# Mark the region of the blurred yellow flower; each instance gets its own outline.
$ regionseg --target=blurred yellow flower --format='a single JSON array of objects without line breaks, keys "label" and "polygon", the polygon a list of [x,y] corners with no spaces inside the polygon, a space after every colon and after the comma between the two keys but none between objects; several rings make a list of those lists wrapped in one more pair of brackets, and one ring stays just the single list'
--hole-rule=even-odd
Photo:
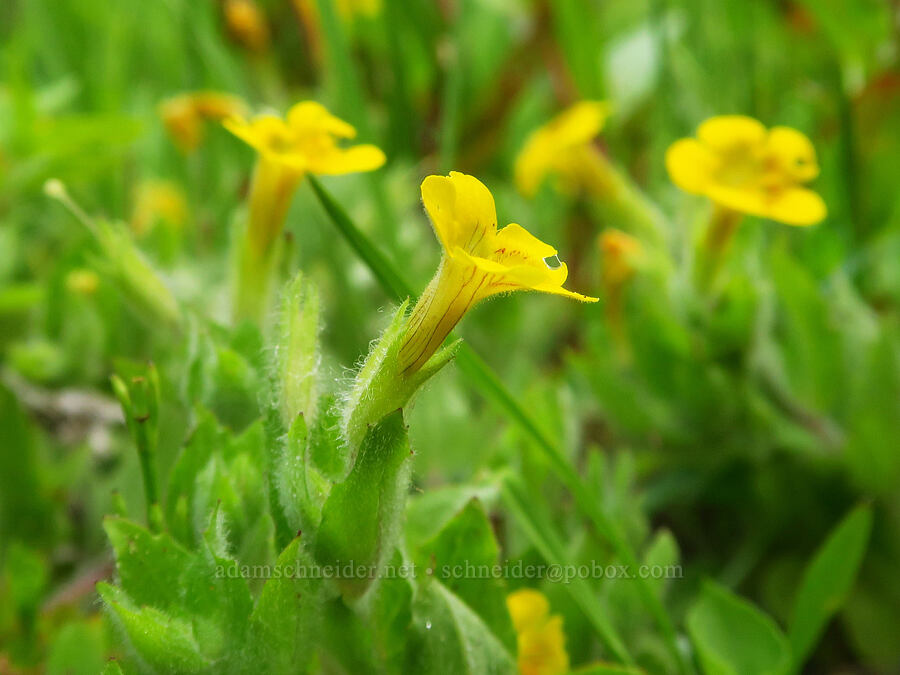
[{"label": "blurred yellow flower", "polygon": [[171,181],[157,180],[148,180],[139,184],[135,193],[135,199],[131,222],[132,228],[137,236],[142,236],[151,230],[158,221],[162,221],[179,228],[183,226],[188,218],[188,207],[186,197],[180,186]]},{"label": "blurred yellow flower", "polygon": [[540,591],[525,588],[517,591],[507,596],[507,604],[517,636],[518,658],[519,671],[523,675],[563,675],[569,672],[569,659],[565,646],[562,617],[550,614],[549,601]]},{"label": "blurred yellow flower", "polygon": [[158,109],[168,132],[178,147],[185,153],[193,152],[202,141],[205,121],[220,121],[227,118],[244,114],[246,106],[239,98],[226,94],[213,91],[201,91],[192,93],[182,94],[164,101]]},{"label": "blurred yellow flower", "polygon": [[679,139],[667,150],[666,165],[672,181],[685,191],[706,196],[719,206],[736,212],[768,218],[791,225],[806,226],[818,223],[827,216],[826,204],[818,194],[801,185],[817,177],[819,171],[814,147],[806,135],[787,127],[774,127],[768,131],[759,121],[744,116],[733,115],[710,118],[699,126],[696,138]]},{"label": "blurred yellow flower", "polygon": [[590,189],[598,178],[598,170],[605,172],[599,150],[593,144],[593,140],[601,131],[609,114],[608,103],[593,101],[583,101],[572,106],[530,135],[515,162],[515,179],[517,187],[522,194],[529,197],[534,195],[548,176],[556,177],[559,188],[567,192],[576,192],[582,189]]},{"label": "blurred yellow flower", "polygon": [[518,224],[509,224],[498,231],[495,204],[490,191],[475,177],[452,171],[448,177],[432,175],[426,178],[421,185],[423,201],[443,250],[439,269],[413,310],[399,354],[402,373],[414,372],[427,361],[470,307],[490,296],[520,290],[534,290],[591,302],[598,300],[562,288],[567,276],[567,266],[557,258],[557,250],[533,236]]},{"label": "blurred yellow flower", "polygon": [[272,115],[261,115],[249,122],[237,116],[224,121],[227,129],[257,150],[263,160],[272,162],[301,173],[308,172],[315,174],[336,175],[378,169],[385,161],[385,154],[373,145],[360,145],[344,148],[338,145],[338,140],[355,138],[356,132],[354,127],[334,116],[321,104],[311,101],[296,103],[288,112],[286,121]]},{"label": "blurred yellow flower", "polygon": [[227,26],[232,36],[241,44],[248,49],[257,52],[265,50],[269,43],[269,31],[265,16],[259,6],[252,0],[225,0],[223,10]]},{"label": "blurred yellow flower", "polygon": [[95,271],[85,268],[77,268],[70,271],[66,276],[65,280],[66,288],[71,292],[75,294],[87,296],[94,294],[98,288],[100,280],[98,275]]},{"label": "blurred yellow flower", "polygon": [[602,232],[598,239],[601,254],[603,282],[606,287],[621,285],[628,281],[634,274],[644,255],[644,250],[640,240],[620,230],[613,228],[608,228]]},{"label": "blurred yellow flower", "polygon": [[283,229],[285,217],[296,187],[305,174],[336,175],[374,170],[383,165],[386,159],[384,153],[374,145],[341,146],[338,141],[354,138],[357,132],[351,125],[336,117],[318,102],[306,101],[291,106],[285,119],[271,115],[261,115],[249,121],[237,116],[225,120],[223,124],[232,133],[259,152],[250,190],[248,223],[246,228],[235,301],[235,317],[259,317],[266,311],[274,245]]},{"label": "blurred yellow flower", "polygon": [[288,112],[286,120],[272,115],[262,115],[248,121],[236,116],[225,120],[224,125],[228,130],[259,152],[259,159],[254,176],[250,200],[250,227],[251,243],[260,255],[264,252],[281,230],[288,206],[298,183],[305,173],[320,175],[337,175],[374,170],[383,165],[386,159],[384,153],[374,145],[358,145],[345,148],[339,145],[338,140],[355,138],[356,132],[351,125],[334,116],[321,104],[311,101],[296,103]]}]

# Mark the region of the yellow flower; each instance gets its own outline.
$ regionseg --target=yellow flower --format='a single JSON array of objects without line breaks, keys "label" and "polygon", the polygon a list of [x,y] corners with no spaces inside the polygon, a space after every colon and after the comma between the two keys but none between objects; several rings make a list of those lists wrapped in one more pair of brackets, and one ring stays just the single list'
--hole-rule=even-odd
[{"label": "yellow flower", "polygon": [[633,276],[644,255],[644,250],[640,241],[634,237],[614,228],[608,228],[599,236],[598,243],[600,248],[602,261],[602,273],[606,287],[622,285]]},{"label": "yellow flower", "polygon": [[819,171],[814,147],[806,135],[787,127],[774,127],[768,131],[760,122],[748,117],[735,115],[714,117],[699,126],[696,138],[686,138],[675,142],[667,151],[666,164],[670,177],[677,186],[690,193],[705,195],[719,206],[736,212],[768,218],[791,225],[805,226],[817,223],[826,218],[826,205],[818,194],[801,185],[817,177]]},{"label": "yellow flower", "polygon": [[138,236],[144,235],[160,220],[164,221],[179,228],[184,225],[188,217],[188,207],[184,193],[178,185],[170,181],[148,180],[141,183],[136,190],[135,204],[131,220],[132,228]]},{"label": "yellow flower", "polygon": [[254,176],[250,200],[250,226],[251,242],[258,253],[263,253],[281,231],[288,206],[296,186],[305,173],[320,175],[336,175],[374,170],[385,163],[385,154],[374,145],[360,145],[344,148],[339,145],[338,140],[355,138],[356,132],[351,125],[334,116],[318,102],[307,101],[295,104],[288,112],[286,121],[272,115],[261,115],[250,121],[237,117],[228,118],[224,123],[227,129],[259,152],[259,160]]},{"label": "yellow flower", "polygon": [[516,224],[510,224],[498,231],[494,200],[489,190],[475,177],[452,171],[449,176],[428,176],[421,185],[423,201],[443,250],[443,255],[438,271],[413,310],[399,355],[402,373],[414,372],[428,360],[468,309],[487,297],[518,290],[535,290],[590,302],[598,300],[566,290],[562,286],[567,277],[567,266],[559,261],[556,249],[538,239]]},{"label": "yellow flower", "polygon": [[296,187],[305,174],[335,175],[374,170],[385,163],[385,154],[373,145],[340,146],[339,141],[355,137],[356,131],[351,125],[334,116],[321,104],[311,101],[296,103],[289,111],[285,120],[272,115],[262,115],[248,121],[240,117],[226,119],[223,126],[259,152],[250,191],[248,223],[242,248],[235,311],[237,318],[265,315],[272,264],[273,247],[283,229],[285,217]]},{"label": "yellow flower", "polygon": [[196,149],[203,139],[203,125],[206,120],[218,121],[230,117],[244,114],[245,104],[238,98],[227,94],[211,91],[201,91],[176,96],[163,102],[159,109],[160,115],[171,137],[183,152],[188,153]]},{"label": "yellow flower", "polygon": [[563,675],[569,672],[569,659],[565,647],[565,638],[561,616],[549,614],[549,603],[546,597],[538,591],[526,588],[517,591],[507,596],[507,604],[517,635],[518,659],[519,672],[523,675]]},{"label": "yellow flower", "polygon": [[336,175],[377,169],[386,162],[384,152],[372,145],[361,145],[343,148],[338,145],[338,140],[355,138],[356,132],[354,127],[334,116],[320,103],[306,101],[294,105],[288,112],[286,121],[272,115],[262,115],[249,122],[236,116],[225,121],[226,128],[258,151],[264,160],[273,162],[301,173],[306,172],[325,175]]},{"label": "yellow flower", "polygon": [[609,107],[606,103],[594,101],[583,101],[574,105],[531,134],[515,162],[515,178],[518,189],[524,196],[534,196],[547,176],[555,176],[561,189],[568,192],[576,192],[581,189],[592,187],[598,176],[598,169],[603,171],[603,159],[599,151],[593,144],[593,140],[601,131],[609,114]]},{"label": "yellow flower", "polygon": [[264,14],[253,0],[225,0],[223,8],[226,23],[229,30],[236,40],[248,49],[259,52],[264,50],[268,46],[269,40],[269,31]]}]

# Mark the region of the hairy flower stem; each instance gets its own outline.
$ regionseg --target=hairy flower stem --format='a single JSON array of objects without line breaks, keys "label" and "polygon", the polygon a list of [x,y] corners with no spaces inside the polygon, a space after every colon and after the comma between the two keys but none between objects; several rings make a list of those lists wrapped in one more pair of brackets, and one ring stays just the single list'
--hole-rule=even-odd
[{"label": "hairy flower stem", "polygon": [[261,157],[255,169],[250,190],[248,222],[238,241],[238,253],[233,294],[233,317],[236,322],[247,318],[262,324],[268,309],[273,277],[278,267],[280,248],[278,244],[292,196],[302,175],[297,171]]}]

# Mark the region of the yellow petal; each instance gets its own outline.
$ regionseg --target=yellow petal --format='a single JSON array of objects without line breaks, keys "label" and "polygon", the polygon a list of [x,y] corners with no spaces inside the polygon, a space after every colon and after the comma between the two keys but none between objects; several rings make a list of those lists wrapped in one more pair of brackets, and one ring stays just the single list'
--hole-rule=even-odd
[{"label": "yellow petal", "polygon": [[681,189],[694,194],[702,194],[711,180],[711,173],[714,159],[710,151],[695,139],[687,138],[676,141],[667,149],[665,160],[666,167],[672,181]]},{"label": "yellow petal", "polygon": [[609,114],[609,106],[606,102],[590,101],[582,101],[572,106],[532,133],[529,137],[516,159],[514,170],[517,188],[524,195],[530,197],[535,194],[548,173],[558,172],[573,149],[589,144],[601,131]]},{"label": "yellow petal", "polygon": [[555,144],[562,149],[576,145],[587,143],[597,136],[603,128],[610,111],[610,106],[606,102],[592,101],[582,101],[572,106],[558,116],[547,125],[547,130],[552,134]]},{"label": "yellow petal", "polygon": [[314,131],[327,133],[340,138],[354,138],[357,134],[353,126],[331,114],[324,106],[314,101],[305,101],[296,104],[288,111],[287,118],[289,127],[298,132],[305,132]]},{"label": "yellow petal", "polygon": [[500,251],[499,255],[505,257],[517,256],[521,258],[544,260],[543,259],[557,254],[557,250],[552,246],[540,240],[518,224],[512,223],[499,230],[495,239],[495,259]]},{"label": "yellow petal", "polygon": [[385,154],[380,149],[373,145],[361,145],[343,149],[338,149],[321,157],[310,158],[309,169],[312,173],[328,175],[337,175],[357,172],[372,171],[382,166],[386,160]]},{"label": "yellow petal", "polygon": [[429,176],[422,183],[421,190],[423,201],[440,242],[447,252],[458,246],[475,254],[490,250],[496,230],[496,211],[493,198],[486,186],[474,177],[456,172],[451,172],[449,177],[439,176]]},{"label": "yellow petal", "polygon": [[818,194],[811,190],[797,187],[784,190],[770,202],[768,209],[768,217],[789,225],[802,226],[814,225],[824,220],[827,215],[827,208],[823,199]]},{"label": "yellow petal", "polygon": [[765,141],[767,132],[765,126],[755,119],[740,115],[726,115],[711,118],[705,121],[698,127],[697,138],[704,144],[715,150],[725,150],[743,145],[752,146],[761,145]]},{"label": "yellow petal", "polygon": [[768,217],[768,195],[762,188],[739,188],[716,184],[711,184],[707,187],[706,194],[713,202],[727,208],[741,213],[763,217]]},{"label": "yellow petal", "polygon": [[778,170],[798,182],[806,182],[815,178],[819,172],[815,149],[812,143],[806,135],[792,128],[780,126],[770,129],[767,140],[767,149],[770,156],[775,160]]},{"label": "yellow petal", "polygon": [[536,590],[528,588],[523,588],[508,595],[506,601],[516,632],[520,633],[524,631],[544,624],[549,613],[549,603],[544,594]]}]

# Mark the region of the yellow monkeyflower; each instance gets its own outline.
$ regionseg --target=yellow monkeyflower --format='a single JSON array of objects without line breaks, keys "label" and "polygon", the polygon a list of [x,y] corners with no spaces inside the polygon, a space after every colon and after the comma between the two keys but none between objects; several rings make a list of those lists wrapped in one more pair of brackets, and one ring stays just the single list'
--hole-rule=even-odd
[{"label": "yellow monkeyflower", "polygon": [[135,195],[135,202],[131,220],[132,229],[139,237],[144,235],[151,230],[157,221],[161,220],[180,228],[187,221],[188,215],[187,201],[183,191],[177,184],[171,181],[157,180],[147,180],[138,185]]},{"label": "yellow monkeyflower", "polygon": [[569,659],[565,646],[562,617],[550,614],[549,601],[540,591],[525,588],[517,591],[507,596],[507,604],[517,636],[518,665],[521,675],[563,675],[569,672]]},{"label": "yellow monkeyflower", "polygon": [[200,91],[176,96],[165,101],[160,105],[159,112],[168,132],[178,147],[185,153],[193,152],[202,141],[204,132],[204,122],[209,121],[220,121],[227,118],[244,114],[246,108],[244,103],[237,97],[214,91]]},{"label": "yellow monkeyflower", "polygon": [[768,129],[755,119],[738,115],[713,117],[699,125],[696,138],[679,139],[667,150],[666,165],[671,179],[680,188],[690,193],[705,195],[720,207],[736,212],[768,218],[790,225],[806,226],[818,223],[826,217],[826,206],[820,195],[802,185],[817,177],[819,171],[815,150],[809,139],[799,131],[781,126]]},{"label": "yellow monkeyflower", "polygon": [[468,309],[489,296],[520,290],[535,290],[590,302],[598,300],[562,288],[567,276],[567,266],[558,259],[556,249],[533,236],[518,224],[509,224],[498,231],[494,199],[487,187],[474,177],[453,171],[448,177],[432,175],[426,178],[421,185],[422,198],[443,251],[439,269],[413,310],[399,354],[401,371],[408,374],[414,372],[428,360]]},{"label": "yellow monkeyflower", "polygon": [[228,28],[235,40],[248,49],[257,52],[265,50],[269,43],[269,31],[265,16],[259,6],[252,0],[225,0],[223,7],[224,16]]},{"label": "yellow monkeyflower", "polygon": [[224,124],[227,129],[259,152],[259,159],[253,181],[250,200],[250,221],[251,241],[258,253],[264,252],[281,230],[286,212],[298,182],[307,173],[318,175],[337,175],[374,170],[383,165],[386,159],[384,153],[374,145],[359,145],[346,148],[340,146],[337,141],[355,138],[356,130],[351,125],[334,116],[321,104],[311,101],[296,103],[288,112],[286,120],[272,115],[261,115],[249,121],[236,117],[225,120]]},{"label": "yellow monkeyflower", "polygon": [[525,196],[534,196],[547,176],[555,176],[559,187],[566,192],[576,192],[582,189],[592,189],[606,172],[604,160],[598,148],[594,147],[593,140],[601,131],[609,114],[608,103],[593,101],[584,101],[575,104],[532,133],[517,157],[514,170],[517,188]]},{"label": "yellow monkeyflower", "polygon": [[268,283],[266,267],[270,267],[272,249],[282,230],[287,210],[299,181],[308,173],[319,175],[337,175],[374,170],[383,165],[386,159],[384,153],[374,145],[340,146],[339,141],[355,138],[355,128],[333,115],[321,104],[306,100],[291,107],[285,119],[271,115],[262,115],[248,121],[240,117],[229,118],[223,123],[228,130],[259,152],[250,191],[249,202],[249,217],[243,249],[236,310],[238,316],[258,316],[265,311]]}]

